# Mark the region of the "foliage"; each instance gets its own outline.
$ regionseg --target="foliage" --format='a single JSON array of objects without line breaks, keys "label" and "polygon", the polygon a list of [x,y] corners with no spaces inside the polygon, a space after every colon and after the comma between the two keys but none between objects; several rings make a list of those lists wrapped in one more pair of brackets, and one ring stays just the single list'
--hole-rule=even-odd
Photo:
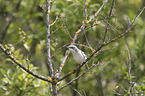
[{"label": "foliage", "polygon": [[[8,70],[1,69],[1,73],[3,78],[1,78],[1,81],[0,92],[2,96],[11,96],[9,95],[18,96],[16,95],[23,96],[29,96],[40,95],[38,96],[43,95],[50,94],[49,91],[49,84],[36,78],[35,78],[29,74],[25,72],[17,66],[13,66],[15,67],[15,70],[7,69]],[[31,64],[30,66],[29,64],[30,68],[31,69],[32,69],[35,73],[37,68],[35,67]]]},{"label": "foliage", "polygon": [[[135,96],[135,94],[141,95],[145,94],[145,59],[145,48],[144,44],[145,38],[145,22],[144,24],[145,16],[145,12],[143,12],[141,16],[137,18],[134,27],[129,34],[110,44],[104,47],[94,59],[92,58],[89,62],[90,67],[93,60],[96,64],[99,60],[100,61],[99,65],[95,67],[90,71],[79,79],[70,84],[75,87],[81,94],[89,96],[103,96],[101,95],[109,96],[122,94],[126,96],[131,95]],[[4,34],[3,33],[6,23],[10,18],[12,14],[14,17],[10,24],[5,37],[2,43],[5,44],[5,47],[9,48],[9,52],[11,52],[23,65],[27,66],[36,73],[42,74],[44,76],[48,77],[48,69],[46,59],[47,54],[46,43],[46,27],[45,4],[45,0],[35,0],[35,2],[30,0],[22,0],[20,5],[18,11],[15,11],[15,7],[18,1],[19,0],[0,0],[0,23],[1,29],[0,34]],[[51,5],[50,20],[52,24],[56,20],[57,15],[59,19],[55,24],[51,26],[51,33],[53,33],[50,38],[51,38],[51,54],[54,55],[52,59],[55,68],[59,69],[58,68],[64,57],[67,48],[61,46],[68,45],[72,40],[72,38],[83,23],[84,19],[84,6],[85,0],[55,0]],[[19,95],[26,96],[45,96],[50,95],[50,84],[33,77],[14,64],[1,50],[0,53],[0,95],[4,96],[6,95],[11,96],[13,93],[13,96]],[[121,33],[125,32],[129,25],[129,22],[133,20],[143,5],[145,6],[144,0],[116,0],[114,5],[113,14],[109,23],[114,27],[109,26],[106,42],[110,39],[117,37],[120,34],[115,31],[116,28]],[[86,25],[89,28],[79,34],[76,44],[78,44],[79,49],[81,49],[88,55],[93,53],[90,48],[79,46],[79,44],[84,44],[88,46],[92,46],[92,48],[97,49],[102,42],[102,39],[105,33],[107,17],[109,13],[112,0],[110,0],[107,4],[99,14],[93,21]],[[100,7],[103,4],[104,0],[87,0],[88,4],[87,9],[87,21],[91,18]],[[69,57],[63,69],[63,75],[67,73],[78,65],[73,62],[72,54],[69,54]],[[59,94],[61,96],[67,96],[71,94],[74,95],[75,91],[72,90],[68,85],[67,87],[60,91]],[[58,87],[58,88],[71,80],[80,74],[84,72],[85,68],[82,68],[79,72],[62,81]],[[97,26],[89,27],[94,24],[95,20],[97,20]],[[131,68],[129,72],[129,64],[131,64]]]}]

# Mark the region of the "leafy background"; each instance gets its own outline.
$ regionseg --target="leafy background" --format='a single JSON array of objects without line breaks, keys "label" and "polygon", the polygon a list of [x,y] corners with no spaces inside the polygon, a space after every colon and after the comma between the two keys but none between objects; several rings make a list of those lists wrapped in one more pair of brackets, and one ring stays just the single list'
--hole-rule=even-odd
[{"label": "leafy background", "polygon": [[[122,38],[108,45],[102,49],[94,60],[96,62],[101,61],[101,64],[97,66],[92,70],[86,74],[77,81],[72,84],[81,94],[89,96],[113,96],[118,93],[127,95],[131,92],[140,95],[145,94],[145,47],[144,43],[145,39],[145,22],[145,12],[143,12],[141,16],[137,18],[132,31],[128,34]],[[0,0],[0,34],[4,34],[3,33],[6,23],[10,18],[13,14],[14,17],[10,24],[5,37],[2,43],[7,45],[5,46],[10,49],[11,53],[21,62],[26,66],[30,65],[30,69],[37,73],[47,77],[48,75],[48,70],[46,64],[46,35],[45,4],[45,0],[35,0],[35,2],[32,0],[22,0],[20,5],[18,11],[14,8],[19,0]],[[55,68],[58,68],[64,56],[67,49],[65,46],[60,51],[59,48],[66,44],[70,44],[71,40],[70,36],[74,36],[76,32],[82,24],[84,19],[84,0],[55,0],[51,6],[50,18],[51,22],[55,21],[57,15],[60,19],[55,24],[51,26],[51,32],[54,33],[51,37],[51,52],[52,56],[57,50],[58,52],[52,59]],[[25,72],[17,66],[1,51],[0,52],[0,95],[5,96],[5,95],[12,96],[20,95],[23,96],[50,96],[50,84],[49,84],[34,77]],[[131,20],[134,19],[137,14],[142,7],[145,6],[145,0],[116,0],[114,6],[113,15],[111,18],[110,24],[122,33],[127,29]],[[96,26],[89,28],[80,34],[76,42],[78,44],[83,44],[88,45],[87,40],[88,40],[90,45],[95,49],[102,43],[102,39],[105,31],[107,17],[109,13],[111,4],[111,0],[107,4],[96,18],[98,23]],[[87,9],[87,16],[89,20],[103,3],[104,0],[87,0],[88,4]],[[70,54],[65,66],[64,66],[62,75],[68,72],[77,65],[73,62],[72,54]],[[59,96],[76,96],[77,93],[75,92],[68,86],[59,92]],[[107,35],[107,39],[116,37],[119,35],[114,29],[110,27]],[[79,73],[74,75],[61,82],[60,86],[66,83],[77,76],[79,74],[83,72],[85,69],[84,67]],[[77,46],[81,49],[88,55],[91,54],[91,50],[81,46]],[[131,59],[131,75],[129,75],[129,56]],[[93,21],[87,25],[88,27],[94,23]],[[132,91],[128,91],[130,87]],[[89,63],[91,66],[91,59]],[[86,32],[86,38],[84,33]],[[130,85],[130,79],[132,83]]]}]

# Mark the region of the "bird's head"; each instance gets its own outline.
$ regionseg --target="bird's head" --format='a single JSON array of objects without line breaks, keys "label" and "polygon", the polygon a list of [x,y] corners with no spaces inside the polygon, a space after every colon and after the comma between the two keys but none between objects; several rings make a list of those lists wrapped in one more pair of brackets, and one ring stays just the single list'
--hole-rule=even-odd
[{"label": "bird's head", "polygon": [[69,45],[67,48],[72,51],[77,52],[78,52],[79,49],[74,45]]},{"label": "bird's head", "polygon": [[79,49],[74,45],[70,45],[67,47],[72,53],[74,58],[77,63],[80,63],[86,60],[86,56],[83,51],[82,51]]}]

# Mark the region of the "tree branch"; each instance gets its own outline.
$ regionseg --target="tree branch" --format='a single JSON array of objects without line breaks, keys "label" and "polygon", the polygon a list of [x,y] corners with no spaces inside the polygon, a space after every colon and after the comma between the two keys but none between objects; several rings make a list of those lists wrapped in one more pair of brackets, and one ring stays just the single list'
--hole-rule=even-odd
[{"label": "tree branch", "polygon": [[49,69],[50,70],[49,73],[50,71],[50,76],[52,79],[51,85],[52,83],[51,90],[51,95],[53,96],[57,96],[57,89],[56,91],[57,86],[54,72],[53,66],[51,61],[50,48],[50,34],[51,36],[50,28],[51,24],[50,23],[50,4],[53,2],[50,0],[46,0],[46,10],[47,8],[46,13],[46,27],[47,35],[46,33],[47,45],[46,43],[47,49],[47,57]]},{"label": "tree branch", "polygon": [[46,9],[47,7],[46,16],[46,27],[47,35],[46,33],[47,47],[47,57],[49,69],[50,71],[49,72],[51,77],[54,77],[54,71],[51,60],[50,49],[50,16],[49,18],[50,10],[50,6],[51,0],[48,1],[46,0]]},{"label": "tree branch", "polygon": [[78,79],[82,76],[84,75],[91,69],[98,64],[94,64],[96,65],[93,65],[90,67],[84,72],[80,75],[69,82],[64,85],[60,88],[59,87],[58,92],[65,87],[74,81]]},{"label": "tree branch", "polygon": [[105,32],[103,40],[103,44],[105,42],[106,34],[107,36],[108,27],[110,20],[113,8],[115,1],[113,0],[111,6],[110,13],[109,14],[107,23]]},{"label": "tree branch", "polygon": [[117,37],[111,40],[106,43],[102,43],[98,48],[98,49],[95,50],[84,62],[79,65],[74,69],[60,78],[57,80],[60,81],[75,73],[76,73],[77,69],[78,70],[89,60],[100,50],[105,46],[119,39],[124,36],[128,33],[131,32],[131,28],[134,22],[137,18],[138,17],[140,16],[145,8],[145,7],[138,13],[140,14],[136,14],[138,15],[134,18],[126,31]]},{"label": "tree branch", "polygon": [[[103,7],[105,6],[105,4],[109,1],[107,0],[102,4],[102,6],[99,8],[99,10],[95,13],[95,15],[88,21],[87,20],[83,23],[83,25],[80,27],[80,29],[78,29],[78,31],[75,33],[75,36],[73,38],[71,43],[74,44],[76,39],[76,40],[79,33],[86,29],[84,29],[85,28],[86,23],[92,22],[91,22],[97,15],[96,14],[99,14],[99,13]],[[65,62],[65,60],[67,59],[68,55],[70,53],[70,51],[68,51],[66,53],[68,53],[68,54],[65,54],[65,57],[62,63],[61,63],[60,68],[62,70],[62,67],[64,66],[64,62]],[[86,18],[86,15],[85,15]],[[63,64],[63,66],[62,65]],[[86,2],[85,2],[86,3]],[[85,4],[86,5],[86,4]],[[85,11],[86,12],[86,11]],[[60,74],[60,73],[59,74]]]},{"label": "tree branch", "polygon": [[27,72],[35,77],[44,81],[51,82],[51,80],[45,77],[39,75],[30,70],[26,67],[23,65],[22,66],[22,62],[21,64],[17,59],[13,57],[13,55],[8,52],[6,48],[4,48],[2,44],[0,44],[0,48],[12,61],[13,62],[21,68]]}]

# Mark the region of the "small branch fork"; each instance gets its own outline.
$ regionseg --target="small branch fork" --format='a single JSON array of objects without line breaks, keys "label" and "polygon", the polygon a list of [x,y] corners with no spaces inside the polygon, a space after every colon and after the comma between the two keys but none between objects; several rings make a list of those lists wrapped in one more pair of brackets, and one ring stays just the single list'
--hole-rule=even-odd
[{"label": "small branch fork", "polygon": [[[0,48],[12,61],[24,70],[35,77],[40,79],[44,81],[50,82],[52,85],[51,90],[52,96],[56,96],[57,92],[56,88],[57,86],[57,82],[61,81],[71,75],[75,73],[85,64],[99,51],[105,46],[115,41],[124,36],[128,33],[131,32],[132,26],[136,19],[141,15],[145,8],[145,7],[142,9],[132,21],[129,26],[127,30],[126,28],[126,31],[118,36],[111,40],[106,42],[106,43],[104,42],[95,50],[93,52],[86,60],[71,71],[63,76],[61,77],[59,77],[60,72],[61,74],[62,67],[63,67],[66,60],[70,51],[67,50],[66,53],[65,57],[62,63],[61,63],[59,71],[58,76],[55,77],[53,66],[51,61],[50,48],[50,24],[51,26],[50,21],[49,15],[50,11],[50,6],[51,0],[46,0],[46,9],[47,7],[46,14],[46,22],[47,30],[46,28],[47,34],[47,53],[48,63],[50,70],[50,75],[49,79],[45,77],[39,75],[31,71],[21,63],[15,58],[14,59],[13,55],[8,52],[6,48],[5,49],[1,43],[0,44]],[[85,28],[86,24],[87,24],[93,20],[99,13],[108,1],[109,0],[106,0],[103,4],[91,19],[87,21],[85,18],[85,20],[85,21],[75,34],[74,38],[72,40],[71,44],[75,44],[75,42],[79,33],[85,30]],[[89,69],[74,79],[63,86],[58,90],[60,90],[75,80],[79,78],[83,75],[93,67],[93,64]],[[111,15],[113,9],[114,1],[114,0],[112,2],[112,4],[109,16],[112,16]],[[109,18],[107,22],[106,28],[106,31],[108,26],[110,19],[110,17]],[[103,41],[105,41],[106,35],[104,35],[104,37]],[[105,30],[105,34],[107,34],[107,30],[106,32]],[[84,17],[86,18],[87,18],[88,17]]]},{"label": "small branch fork", "polygon": [[80,30],[79,28],[75,35],[73,39],[72,40],[72,45],[74,43],[77,38],[78,34],[83,31],[85,31],[82,29],[84,29],[86,24],[90,23],[99,13],[108,1],[109,0],[106,0],[103,4],[95,14],[91,19],[87,21],[87,19],[80,28]]},{"label": "small branch fork", "polygon": [[46,14],[46,30],[47,32],[46,37],[47,45],[46,43],[47,47],[47,57],[49,69],[50,71],[49,70],[50,76],[50,77],[54,77],[54,71],[51,60],[50,49],[50,37],[49,39],[50,35],[50,16],[49,18],[50,10],[50,6],[51,0],[48,1],[46,0],[46,9],[47,7]]},{"label": "small branch fork", "polygon": [[98,64],[92,64],[92,66],[87,69],[87,70],[77,77],[64,85],[60,88],[57,90],[59,91],[74,81],[78,79],[82,76],[84,75],[91,69],[95,66],[99,64],[99,61]]},{"label": "small branch fork", "polygon": [[113,0],[111,6],[110,13],[109,14],[107,23],[105,32],[103,40],[103,44],[105,42],[106,34],[107,36],[108,27],[110,20],[113,8],[115,1]]},{"label": "small branch fork", "polygon": [[85,61],[81,64],[79,65],[71,71],[60,78],[57,80],[60,81],[75,73],[76,73],[77,69],[78,70],[89,60],[99,51],[105,46],[119,39],[124,36],[128,33],[131,32],[131,28],[133,24],[137,18],[138,17],[141,15],[145,8],[145,7],[138,13],[140,14],[136,14],[138,15],[133,19],[128,28],[125,32],[121,34],[117,37],[116,37],[113,39],[107,42],[108,43],[103,42],[98,48],[98,49],[95,50],[86,60],[87,61]]},{"label": "small branch fork", "polygon": [[30,68],[28,68],[23,65],[22,66],[22,62],[21,64],[17,59],[13,57],[13,55],[8,52],[6,48],[4,48],[2,44],[0,44],[0,48],[12,61],[13,62],[21,68],[27,72],[35,77],[44,81],[51,82],[51,80],[45,77],[39,75],[30,70],[28,69]]},{"label": "small branch fork", "polygon": [[[46,38],[47,44],[46,42],[47,50],[47,58],[49,69],[50,76],[52,81],[51,83],[52,85],[51,84],[51,88],[50,92],[51,90],[51,95],[53,96],[57,96],[57,89],[56,91],[57,85],[54,72],[54,68],[51,61],[50,46],[50,34],[51,36],[50,28],[51,24],[50,23],[50,5],[52,1],[50,0],[46,0],[46,29],[47,35],[46,33]],[[55,21],[54,22],[55,24]]]},{"label": "small branch fork", "polygon": [[[83,24],[80,28],[81,29],[77,29],[79,30],[75,33],[75,35],[72,40],[71,44],[75,44],[75,42],[77,38],[79,33],[83,31],[84,31],[86,24],[87,24],[93,20],[97,15],[98,13],[99,15],[99,13],[108,1],[109,0],[106,0],[95,14],[89,21],[85,19],[87,19],[86,11],[87,13],[87,3],[85,0],[85,12],[84,13],[85,17],[84,15],[85,20]],[[64,66],[64,64],[68,56],[68,54],[71,52],[68,50],[65,52],[67,53],[64,58],[63,60],[63,64],[62,62],[59,68],[59,72],[57,77],[59,77],[61,71],[63,66]],[[62,80],[61,78],[60,80]],[[83,63],[83,65],[84,65],[84,64]],[[81,66],[80,65],[80,67],[81,67]]]}]

